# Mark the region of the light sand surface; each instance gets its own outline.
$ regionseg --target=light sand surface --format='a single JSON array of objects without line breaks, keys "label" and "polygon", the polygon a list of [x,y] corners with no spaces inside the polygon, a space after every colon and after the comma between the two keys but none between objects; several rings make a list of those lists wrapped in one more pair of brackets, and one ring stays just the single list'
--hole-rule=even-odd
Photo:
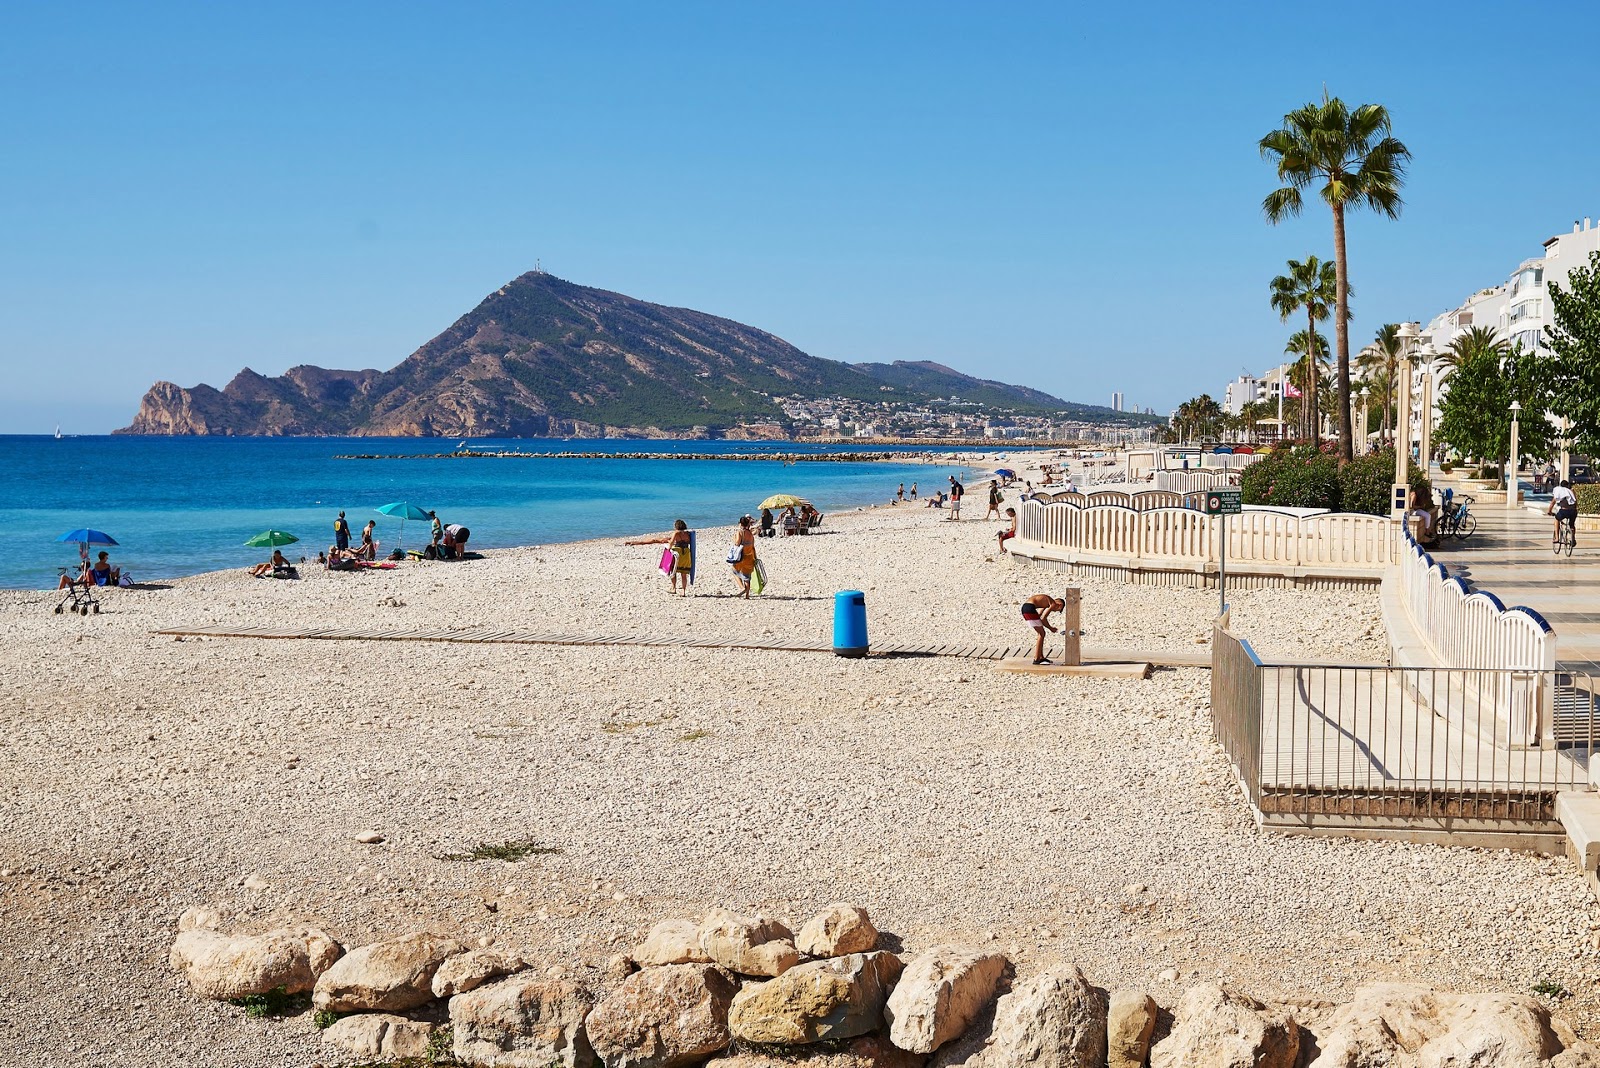
[{"label": "light sand surface", "polygon": [[[866,591],[872,641],[1020,645],[1029,638],[1015,607],[1025,595],[1061,589],[1064,578],[994,553],[995,525],[972,504],[959,525],[920,505],[828,517],[829,536],[760,541],[772,594],[741,602],[722,560],[730,530],[701,531],[700,581],[689,599],[670,597],[653,549],[609,541],[493,552],[482,562],[408,564],[393,572],[254,581],[241,570],[183,579],[162,590],[108,590],[101,616],[54,616],[46,593],[3,593],[0,780],[0,1061],[23,1064],[304,1064],[324,1056],[307,1015],[266,1022],[194,997],[165,964],[178,913],[196,903],[223,909],[229,928],[315,922],[350,945],[419,927],[484,936],[585,977],[657,919],[723,906],[799,920],[833,900],[858,903],[910,950],[948,939],[995,940],[1027,973],[1054,959],[1076,961],[1097,984],[1141,984],[1170,1006],[1188,983],[1223,976],[1262,996],[1338,997],[1376,977],[1518,993],[1549,977],[1577,992],[1560,1012],[1586,1025],[1594,1009],[1599,910],[1570,862],[1513,853],[1273,836],[1256,831],[1208,725],[1206,671],[1160,671],[1148,682],[1009,676],[978,662],[944,658],[844,660],[827,654],[712,650],[193,639],[154,636],[164,626],[219,623],[317,627],[494,626],[593,633],[829,637],[835,590]],[[1381,661],[1385,652],[1375,593],[1240,591],[1235,624],[1267,655]],[[1204,647],[1216,594],[1083,581],[1090,643],[1188,650]],[[514,864],[437,860],[437,855],[510,839],[532,839],[560,851]],[[366,829],[388,836],[379,846],[354,841]]]}]

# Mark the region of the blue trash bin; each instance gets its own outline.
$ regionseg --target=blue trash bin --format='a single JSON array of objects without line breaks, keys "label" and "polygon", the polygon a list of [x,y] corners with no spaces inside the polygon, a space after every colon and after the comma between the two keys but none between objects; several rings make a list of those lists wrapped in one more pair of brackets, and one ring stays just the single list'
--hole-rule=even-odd
[{"label": "blue trash bin", "polygon": [[868,653],[868,637],[864,593],[856,590],[836,592],[835,603],[833,649],[834,655],[850,657],[865,657]]}]

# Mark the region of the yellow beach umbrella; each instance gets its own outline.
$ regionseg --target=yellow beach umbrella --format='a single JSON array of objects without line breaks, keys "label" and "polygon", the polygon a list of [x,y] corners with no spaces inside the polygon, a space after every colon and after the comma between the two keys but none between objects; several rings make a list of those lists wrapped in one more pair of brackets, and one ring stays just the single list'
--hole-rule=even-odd
[{"label": "yellow beach umbrella", "polygon": [[776,494],[765,499],[758,507],[762,509],[777,509],[803,506],[811,503],[805,499],[789,494]]}]

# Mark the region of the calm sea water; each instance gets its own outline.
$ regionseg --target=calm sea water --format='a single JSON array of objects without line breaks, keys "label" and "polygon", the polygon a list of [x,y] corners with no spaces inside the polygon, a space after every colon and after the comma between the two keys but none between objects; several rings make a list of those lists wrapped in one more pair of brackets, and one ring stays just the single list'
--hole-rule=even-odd
[{"label": "calm sea water", "polygon": [[[78,547],[54,541],[63,532],[84,526],[116,537],[111,559],[146,580],[252,564],[267,554],[240,543],[268,527],[290,532],[302,539],[285,553],[312,555],[332,542],[332,520],[342,508],[355,532],[371,517],[384,548],[427,543],[427,525],[376,515],[377,506],[405,500],[471,528],[474,548],[551,543],[667,529],[677,517],[697,526],[732,523],[768,495],[782,491],[808,498],[825,512],[884,502],[902,481],[932,487],[957,467],[883,462],[780,462],[538,458],[353,460],[334,457],[354,453],[421,455],[448,450],[456,444],[436,439],[308,439],[0,436],[0,529],[5,530],[5,551],[0,553],[0,588],[53,587],[59,566],[76,562]],[[733,442],[473,441],[472,446],[544,453],[564,451],[719,453],[863,451],[855,448]]]}]

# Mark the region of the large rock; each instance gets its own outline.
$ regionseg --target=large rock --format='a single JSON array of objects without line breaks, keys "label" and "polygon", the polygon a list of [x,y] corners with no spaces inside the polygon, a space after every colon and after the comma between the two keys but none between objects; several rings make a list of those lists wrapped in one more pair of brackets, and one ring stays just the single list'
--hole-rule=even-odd
[{"label": "large rock", "polygon": [[933,947],[912,960],[905,968],[886,1004],[885,1016],[890,1027],[889,1036],[894,1045],[908,1051],[927,1054],[964,1032],[991,1000],[1009,962],[1005,956],[957,946]]},{"label": "large rock", "polygon": [[1190,989],[1182,998],[1175,1013],[1175,1022],[1171,1033],[1151,1050],[1151,1068],[1294,1068],[1301,1040],[1299,1025],[1284,1012],[1268,1007],[1245,994],[1211,983]]},{"label": "large rock", "polygon": [[436,998],[445,998],[475,989],[489,981],[524,970],[529,966],[521,957],[491,949],[477,949],[449,957],[438,967],[431,980],[431,991]]},{"label": "large rock", "polygon": [[779,921],[763,917],[743,917],[723,909],[714,909],[709,912],[699,927],[698,940],[702,949],[710,959],[737,974],[758,977],[778,976],[798,963],[799,955],[793,943],[792,932]]},{"label": "large rock", "polygon": [[595,1057],[584,1030],[584,1021],[594,1001],[587,989],[565,980],[515,976],[453,997],[449,1004],[455,1058],[465,1063],[500,1068],[591,1068]]},{"label": "large rock", "polygon": [[1107,1068],[1143,1068],[1149,1053],[1150,1039],[1157,1021],[1158,1007],[1153,999],[1141,991],[1117,990],[1110,995],[1107,1017]]},{"label": "large rock", "polygon": [[933,1062],[940,1066],[964,1065],[973,1068],[1035,1068],[1044,1064],[1057,1068],[1101,1068],[1106,1062],[1106,1000],[1101,992],[1089,984],[1077,967],[1068,964],[1056,964],[1019,985],[998,1001],[985,1042],[977,1031],[940,1051]]},{"label": "large rock", "polygon": [[763,1044],[797,1045],[864,1035],[880,1026],[885,1003],[902,964],[892,953],[874,952],[816,961],[794,967],[768,982],[746,985],[734,999],[729,1015],[730,1031],[741,1041]]},{"label": "large rock", "polygon": [[465,951],[467,947],[459,941],[427,932],[418,932],[394,939],[371,943],[350,951],[318,978],[313,993],[313,1003],[317,1009],[337,1012],[400,1011],[417,1007],[433,999],[431,983],[438,968],[448,957]]},{"label": "large rock", "polygon": [[341,1051],[366,1058],[388,1059],[425,1058],[428,1054],[429,1043],[435,1028],[433,1024],[390,1014],[370,1013],[343,1017],[321,1032],[324,1043]]},{"label": "large rock", "polygon": [[591,1011],[584,1025],[591,1045],[608,1068],[671,1068],[697,1061],[729,1046],[728,1011],[739,985],[726,971],[712,964],[683,964],[649,968],[633,974]]},{"label": "large rock", "polygon": [[796,1047],[779,1053],[763,1051],[744,1051],[706,1061],[706,1068],[922,1068],[926,1061],[924,1056],[901,1050],[880,1036],[864,1036],[849,1041],[838,1048]]},{"label": "large rock", "polygon": [[631,958],[643,967],[696,963],[710,963],[712,958],[700,947],[699,926],[689,919],[669,919],[657,923],[649,932],[644,942],[633,949]]},{"label": "large rock", "polygon": [[171,966],[183,973],[197,994],[210,999],[223,1000],[268,993],[279,988],[290,994],[312,990],[319,977],[339,959],[344,949],[326,933],[313,928],[278,929],[254,936],[226,936],[208,927],[196,926],[180,932],[172,945],[169,957]]},{"label": "large rock", "polygon": [[1551,1068],[1600,1068],[1600,1048],[1587,1041],[1580,1040],[1569,1045],[1560,1053],[1554,1056],[1550,1062]]},{"label": "large rock", "polygon": [[1414,1065],[1418,1068],[1442,1068],[1540,1065],[1562,1048],[1552,1029],[1547,1010],[1533,997],[1510,995],[1455,995],[1402,984],[1379,984],[1360,988],[1349,1003],[1338,1007],[1316,1026],[1320,1054],[1311,1063],[1312,1068],[1362,1068],[1374,1064]]},{"label": "large rock", "polygon": [[802,953],[815,958],[832,957],[872,951],[877,946],[878,932],[865,910],[845,904],[834,904],[809,920],[802,926],[796,938],[796,948]]}]

